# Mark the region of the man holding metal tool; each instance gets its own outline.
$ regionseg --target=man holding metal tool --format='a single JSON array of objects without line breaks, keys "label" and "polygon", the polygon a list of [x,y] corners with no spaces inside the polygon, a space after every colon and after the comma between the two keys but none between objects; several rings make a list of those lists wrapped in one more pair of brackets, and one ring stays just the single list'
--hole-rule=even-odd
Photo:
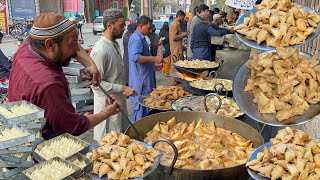
[{"label": "man holding metal tool", "polygon": [[[152,22],[153,22],[150,18],[145,16],[140,16],[137,21],[137,28],[135,32],[131,36],[128,44],[129,64],[129,86],[133,88],[137,93],[143,95],[147,95],[152,92],[153,88],[157,87],[156,86],[155,69],[155,63],[162,63],[162,58],[158,56],[151,56],[151,54],[148,45],[144,36],[148,35],[152,29]],[[131,102],[133,110],[132,115],[132,123],[142,118],[148,114],[148,108],[143,106],[138,103],[138,97],[131,97],[129,98]]]},{"label": "man holding metal tool", "polygon": [[35,20],[33,27],[31,28],[29,38],[22,43],[14,57],[13,65],[10,74],[9,102],[25,100],[30,102],[45,110],[46,124],[42,130],[42,134],[45,139],[50,139],[64,133],[69,133],[76,136],[81,134],[113,115],[120,111],[116,107],[120,107],[118,101],[111,104],[107,103],[105,107],[98,113],[91,115],[81,115],[77,113],[71,103],[67,80],[62,70],[62,66],[67,66],[72,58],[76,58],[80,63],[86,67],[86,71],[93,76],[93,80],[89,83],[97,86],[100,82],[100,74],[95,64],[85,51],[78,45],[78,34],[75,24],[61,15],[52,12],[48,13],[40,14]]},{"label": "man holding metal tool", "polygon": [[[125,29],[125,19],[122,10],[118,9],[107,9],[104,14],[103,23],[105,30],[101,38],[94,46],[92,50],[90,55],[96,64],[101,76],[101,87],[109,94],[113,94],[118,100],[122,106],[122,110],[127,116],[126,96],[131,96],[135,95],[135,91],[131,88],[127,86],[125,86],[126,82],[124,63],[121,54],[120,48],[116,40],[122,37]],[[125,118],[123,114],[119,113],[118,114],[108,118],[107,120],[102,122],[94,128],[94,140],[99,141],[105,136],[106,132],[113,131],[124,132],[129,125]],[[106,95],[97,87],[92,86],[93,91],[94,95],[94,113],[99,112],[105,107],[105,103]]]}]

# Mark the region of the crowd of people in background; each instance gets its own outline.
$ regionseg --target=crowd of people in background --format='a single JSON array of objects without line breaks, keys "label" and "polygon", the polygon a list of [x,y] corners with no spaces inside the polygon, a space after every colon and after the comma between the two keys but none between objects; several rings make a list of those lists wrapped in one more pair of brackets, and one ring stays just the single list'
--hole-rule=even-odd
[{"label": "crowd of people in background", "polygon": [[[127,113],[126,99],[129,98],[132,105],[132,123],[150,114],[149,109],[138,103],[138,95],[149,95],[156,86],[156,70],[162,69],[163,74],[167,76],[176,70],[170,65],[176,61],[186,59],[190,60],[195,59],[215,61],[216,57],[215,53],[217,46],[211,44],[211,36],[222,36],[234,32],[232,27],[239,17],[239,12],[235,11],[231,19],[227,19],[227,14],[216,8],[211,10],[204,4],[194,7],[194,16],[189,19],[183,11],[179,10],[175,17],[171,16],[168,22],[164,22],[159,34],[156,33],[156,28],[151,18],[139,15],[135,22],[129,25],[125,34],[125,18],[122,10],[116,9],[109,9],[105,11],[103,19],[104,31],[101,38],[94,46],[89,57],[79,44],[79,36],[82,40],[82,32],[83,18],[78,14],[68,19],[61,15],[54,13],[46,13],[39,16],[34,23],[30,24],[30,36],[20,47],[15,59],[21,58],[21,64],[16,63],[11,74],[15,75],[14,83],[9,84],[13,87],[9,93],[9,100],[14,101],[29,97],[28,101],[37,104],[46,110],[46,116],[49,122],[46,127],[45,138],[49,139],[59,134],[66,132],[76,135],[81,134],[90,128],[94,127],[94,139],[99,141],[105,133],[113,130],[123,132],[128,126],[122,114],[117,114],[118,108]],[[69,64],[71,57],[76,59],[85,66],[87,71],[93,75],[92,85],[96,85],[101,78],[101,86],[117,100],[113,103],[109,102],[101,90],[94,86],[92,88],[94,95],[94,115],[82,116],[75,113],[73,106],[68,100],[68,93],[67,83],[62,72],[61,67]],[[44,94],[42,90],[57,84],[47,68],[56,70],[56,75],[61,80],[57,86]],[[27,89],[29,85],[19,83],[24,77],[28,83],[31,79],[38,78],[41,83],[30,86],[40,90]],[[50,111],[52,104],[66,104],[57,111]],[[120,53],[120,46],[116,40],[123,38],[124,55]],[[70,118],[72,123],[68,127],[64,127],[62,120]],[[25,65],[35,68],[18,75]],[[41,73],[47,76],[37,76],[30,72],[42,69]],[[34,97],[38,97],[37,93],[41,95],[42,100],[38,102]],[[177,85],[175,79],[171,77],[171,85]],[[65,118],[61,118],[57,112],[66,114]],[[51,27],[56,27],[53,31],[49,31]],[[39,43],[38,37],[42,38],[39,46]],[[50,83],[46,83],[48,75]],[[29,58],[33,61],[23,61]],[[0,32],[0,44],[2,36]]]},{"label": "crowd of people in background", "polygon": [[[231,19],[227,19],[227,14],[217,8],[210,10],[207,5],[202,4],[194,8],[194,16],[190,19],[186,17],[186,13],[180,10],[177,12],[175,17],[171,16],[168,21],[164,22],[159,34],[155,33],[156,29],[152,19],[143,15],[138,17],[135,22],[129,25],[127,33],[123,37],[124,54],[123,57],[125,72],[129,74],[127,82],[130,88],[134,89],[139,95],[147,95],[156,87],[155,82],[155,71],[159,69],[157,65],[162,64],[162,73],[167,76],[176,70],[170,65],[176,61],[186,59],[190,60],[195,59],[214,61],[216,60],[216,51],[218,45],[211,44],[211,36],[222,36],[227,34],[234,33],[233,27],[239,16],[239,12],[235,10]],[[137,97],[131,96],[129,98],[133,106],[132,122],[133,122],[147,115],[149,111],[138,103]],[[177,83],[171,75],[171,85],[176,85]]]}]

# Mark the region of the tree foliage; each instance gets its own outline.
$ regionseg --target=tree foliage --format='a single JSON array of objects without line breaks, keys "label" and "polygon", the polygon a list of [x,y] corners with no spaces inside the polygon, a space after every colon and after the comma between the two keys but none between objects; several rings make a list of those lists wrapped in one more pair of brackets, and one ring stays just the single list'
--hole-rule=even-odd
[{"label": "tree foliage", "polygon": [[165,2],[162,0],[151,0],[151,1],[153,8],[161,7],[165,5]]},{"label": "tree foliage", "polygon": [[141,0],[132,0],[132,2],[135,6],[134,11],[135,9],[136,14],[138,11],[140,14],[141,10]]}]

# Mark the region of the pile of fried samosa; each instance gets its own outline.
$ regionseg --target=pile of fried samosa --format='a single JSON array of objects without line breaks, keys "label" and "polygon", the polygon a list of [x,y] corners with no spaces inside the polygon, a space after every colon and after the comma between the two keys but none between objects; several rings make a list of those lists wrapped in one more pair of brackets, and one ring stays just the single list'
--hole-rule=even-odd
[{"label": "pile of fried samosa", "polygon": [[87,157],[92,160],[94,164],[93,169],[93,174],[98,174],[100,178],[107,174],[107,179],[131,179],[141,177],[148,168],[152,167],[156,157],[159,156],[159,152],[151,148],[145,146],[140,142],[136,141],[132,139],[128,136],[117,132],[112,131],[106,135],[99,143],[99,148],[93,148],[93,150],[87,154]]},{"label": "pile of fried samosa", "polygon": [[251,71],[251,75],[248,79],[245,87],[245,91],[252,91],[254,96],[253,102],[257,104],[260,113],[269,114],[276,114],[276,118],[280,121],[285,120],[297,115],[302,115],[309,108],[309,104],[317,104],[320,100],[320,88],[319,84],[320,80],[320,65],[318,65],[319,61],[314,57],[309,61],[306,56],[300,55],[297,49],[293,48],[286,48],[278,47],[276,51],[272,53],[267,52],[263,54],[255,56],[245,64]]},{"label": "pile of fried samosa", "polygon": [[[208,169],[216,169],[232,167],[245,163],[248,157],[254,150],[251,141],[234,132],[221,128],[216,128],[214,121],[210,121],[207,125],[201,118],[196,124],[196,120],[191,123],[182,123],[184,122],[177,123],[176,119],[173,118],[166,122],[158,122],[150,132],[148,132],[145,141],[150,144],[160,138],[166,138],[173,141],[178,150],[179,155],[174,167],[186,169],[199,169],[203,170]],[[160,142],[154,148],[164,153],[161,159],[161,164],[169,166],[171,164],[173,157],[173,149],[166,143]]]},{"label": "pile of fried samosa", "polygon": [[304,43],[307,37],[311,34],[317,31],[318,24],[320,21],[320,15],[313,11],[309,12],[303,7],[291,2],[291,0],[263,0],[260,4],[256,5],[257,12],[253,13],[251,12],[249,17],[244,17],[244,24],[241,24],[235,27],[235,30],[239,33],[246,36],[249,39],[255,41],[259,44],[266,41],[267,46],[278,47],[286,47],[292,45],[296,45]]},{"label": "pile of fried samosa", "polygon": [[154,90],[150,93],[150,97],[144,99],[144,103],[147,107],[159,109],[171,109],[171,101],[174,100],[181,98],[181,97],[190,96],[191,94],[183,90],[181,87],[177,86],[157,86],[159,87],[152,89]]},{"label": "pile of fried samosa", "polygon": [[253,170],[258,172],[262,176],[270,178],[273,180],[279,179],[286,180],[320,180],[320,152],[319,143],[313,139],[305,132],[287,127],[279,131],[275,138],[271,139],[271,148],[264,147],[263,152],[257,153],[257,159],[251,161],[246,164],[246,166]]}]

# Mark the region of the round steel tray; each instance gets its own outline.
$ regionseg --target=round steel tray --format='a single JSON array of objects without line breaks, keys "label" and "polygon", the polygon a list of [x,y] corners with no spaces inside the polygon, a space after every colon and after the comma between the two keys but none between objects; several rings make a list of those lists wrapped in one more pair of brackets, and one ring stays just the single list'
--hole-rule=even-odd
[{"label": "round steel tray", "polygon": [[[154,171],[157,169],[160,163],[160,154],[157,158],[156,156],[153,166],[148,168],[144,173],[143,176],[142,176],[138,178],[134,178],[133,180],[140,180],[147,177]],[[105,174],[101,179],[98,175],[90,173],[88,174],[92,179],[97,180],[108,180]],[[90,152],[91,152],[93,148],[98,148],[98,144],[95,144],[90,146]],[[153,147],[148,144],[143,142],[138,141],[141,143],[145,146],[148,147]]]},{"label": "round steel tray", "polygon": [[[241,42],[250,47],[253,48],[266,51],[271,50],[275,50],[275,47],[273,47],[267,46],[266,42],[261,43],[260,45],[256,42],[248,39],[243,35],[237,32],[236,31],[236,36]],[[317,37],[320,33],[320,22],[318,25],[317,31],[313,33],[308,36],[304,43],[293,46],[288,46],[291,47],[295,47],[297,48],[309,43]],[[255,13],[256,12],[256,8],[251,9],[253,10],[248,11],[245,13],[237,20],[236,25],[236,26],[244,23],[244,19],[245,17],[249,17],[250,13],[251,12]],[[311,11],[314,9],[304,6],[305,7],[307,11]],[[301,4],[300,6],[302,6]]]},{"label": "round steel tray", "polygon": [[[275,114],[262,114],[258,111],[257,104],[253,103],[253,96],[252,92],[245,92],[244,89],[247,83],[247,79],[250,77],[250,69],[248,69],[244,63],[239,69],[235,77],[233,85],[233,96],[236,102],[245,114],[252,118],[254,120],[266,124],[273,126],[287,126],[300,125],[312,120],[316,116],[320,113],[320,103],[313,105],[309,104],[309,108],[303,115],[295,116],[283,121],[278,121]],[[306,53],[300,52],[300,55],[305,55],[309,60],[312,56]],[[273,50],[268,52],[274,52]]]},{"label": "round steel tray", "polygon": [[[256,151],[252,152],[247,161],[248,162],[252,161],[253,160],[257,159],[257,155],[259,152],[263,152],[264,147],[270,148],[271,147],[271,143],[269,142],[266,143],[260,146],[256,149],[254,150]],[[270,180],[270,178],[264,177],[260,175],[259,174],[258,172],[251,169],[247,167],[247,171],[250,176],[255,180]],[[319,140],[318,138],[317,141]]]},{"label": "round steel tray", "polygon": [[[256,151],[252,152],[247,161],[248,162],[252,161],[253,160],[257,159],[257,153],[262,152],[264,148],[265,147],[269,148],[271,147],[271,143],[269,142],[267,143],[266,143],[260,146],[256,149],[254,150]],[[262,176],[258,174],[259,173],[247,167],[247,171],[248,173],[253,179],[258,180],[269,180],[271,179]]]},{"label": "round steel tray", "polygon": [[163,111],[172,111],[172,109],[163,109],[150,107],[145,105],[144,103],[144,99],[148,98],[150,96],[138,96],[138,103],[141,105],[150,109],[153,109]]}]

